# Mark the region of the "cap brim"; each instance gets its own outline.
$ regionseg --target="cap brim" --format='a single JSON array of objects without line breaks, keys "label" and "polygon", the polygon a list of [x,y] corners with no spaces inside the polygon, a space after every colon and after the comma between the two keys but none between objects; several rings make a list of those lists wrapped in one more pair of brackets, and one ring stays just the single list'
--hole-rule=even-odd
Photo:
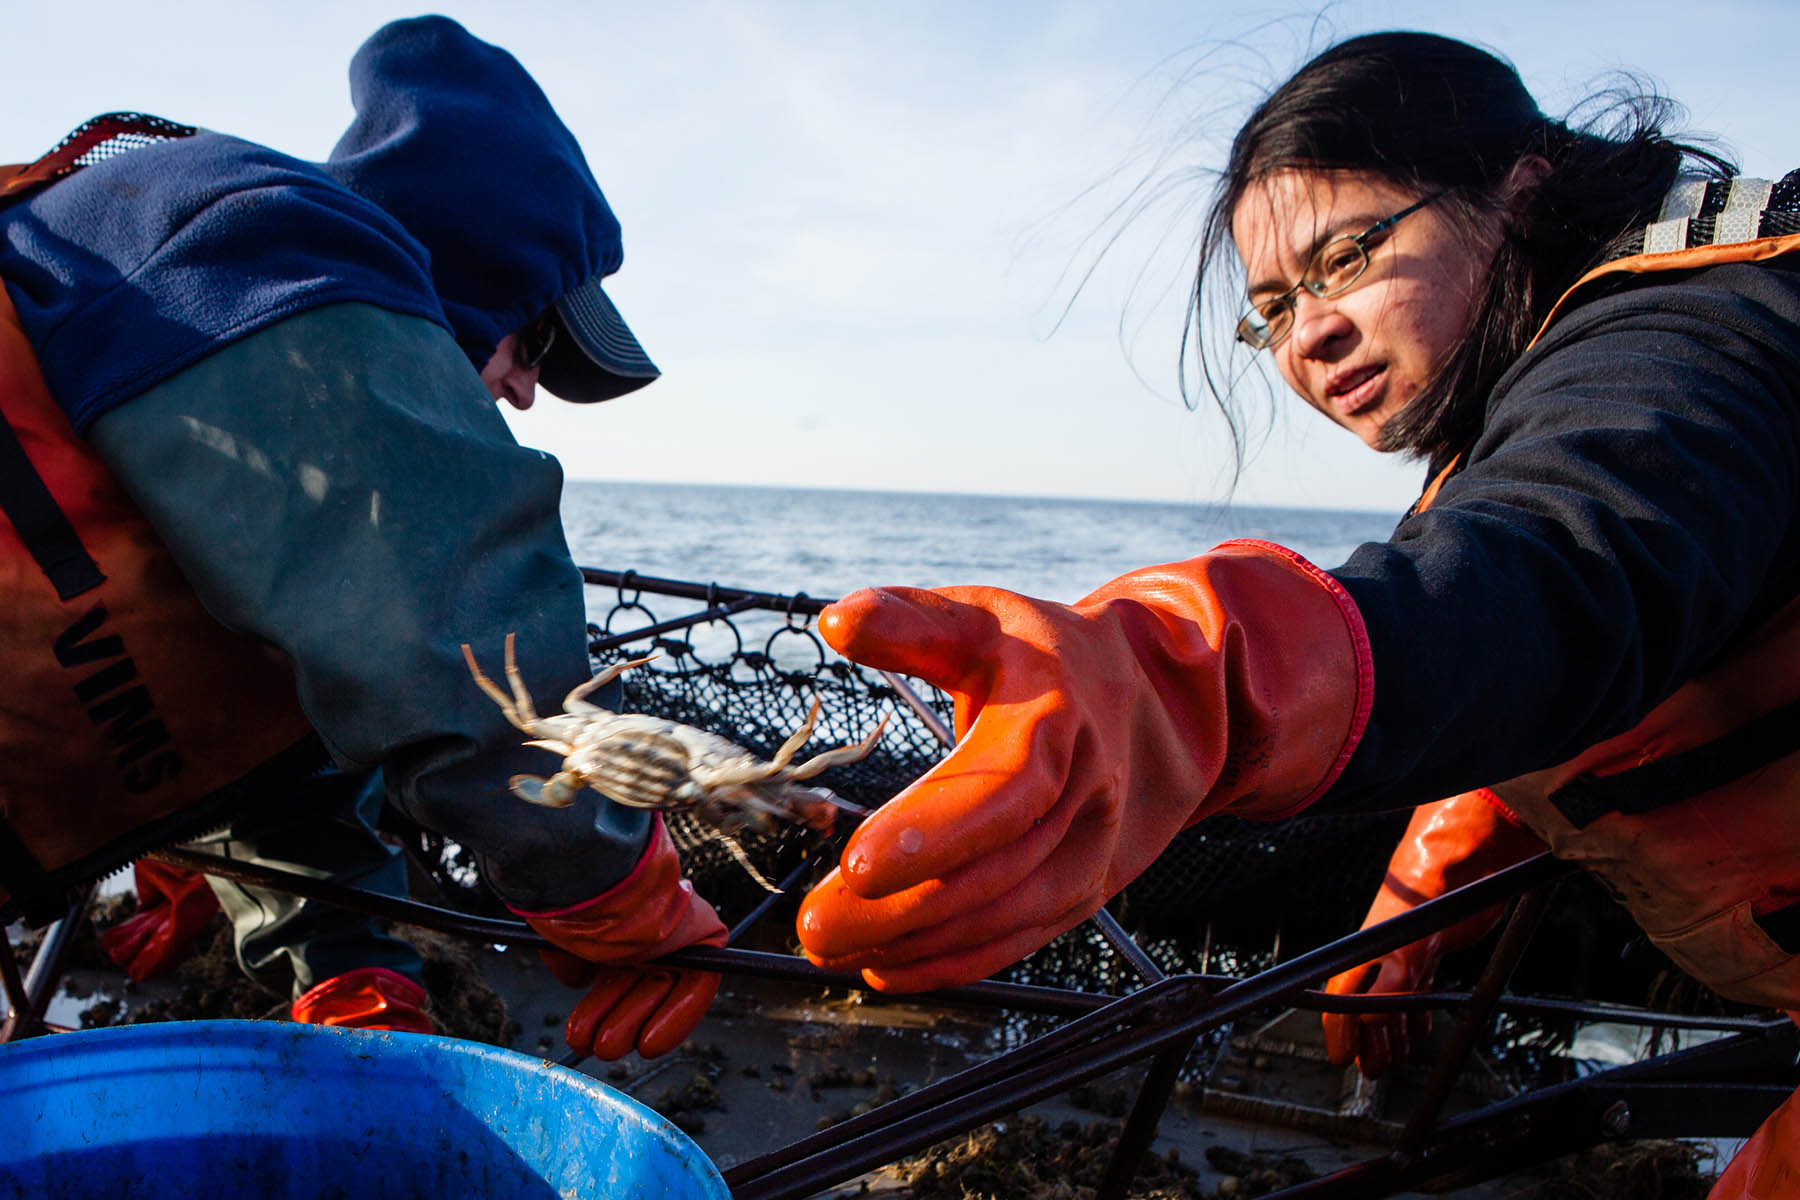
[{"label": "cap brim", "polygon": [[598,275],[567,292],[554,306],[561,324],[557,339],[541,365],[537,383],[549,392],[565,400],[580,403],[604,401],[638,389],[659,377],[661,372],[648,357],[600,285]]}]

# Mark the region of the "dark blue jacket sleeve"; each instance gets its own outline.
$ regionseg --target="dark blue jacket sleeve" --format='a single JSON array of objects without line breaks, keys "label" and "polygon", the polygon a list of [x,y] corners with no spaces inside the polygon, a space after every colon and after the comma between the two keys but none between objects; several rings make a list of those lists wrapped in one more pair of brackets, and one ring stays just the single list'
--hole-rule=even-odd
[{"label": "dark blue jacket sleeve", "polygon": [[1415,805],[1560,762],[1631,725],[1800,589],[1794,517],[1800,488],[1800,275],[1794,267],[1734,265],[1713,268],[1669,282],[1650,281],[1585,305],[1561,321],[1498,383],[1479,442],[1427,511],[1404,520],[1388,543],[1363,547],[1333,573],[1356,600],[1369,627],[1375,672],[1375,706],[1367,732],[1345,773],[1321,803],[1326,809]]}]

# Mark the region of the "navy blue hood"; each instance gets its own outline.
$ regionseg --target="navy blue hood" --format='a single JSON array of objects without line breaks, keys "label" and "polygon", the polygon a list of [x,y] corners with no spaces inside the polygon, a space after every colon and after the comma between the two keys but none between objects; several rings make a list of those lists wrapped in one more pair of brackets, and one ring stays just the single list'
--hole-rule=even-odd
[{"label": "navy blue hood", "polygon": [[349,68],[355,119],[323,166],[349,189],[382,207],[425,247],[442,308],[460,345],[477,366],[486,363],[499,341],[531,320],[578,283],[615,272],[622,261],[621,231],[577,143],[536,83],[510,54],[478,39],[447,17],[426,17],[389,23],[358,50]]}]

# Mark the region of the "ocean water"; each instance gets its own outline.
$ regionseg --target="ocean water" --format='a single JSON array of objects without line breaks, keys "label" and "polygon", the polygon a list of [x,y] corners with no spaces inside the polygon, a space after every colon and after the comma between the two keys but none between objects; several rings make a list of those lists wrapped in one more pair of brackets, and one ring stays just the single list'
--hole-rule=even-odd
[{"label": "ocean water", "polygon": [[[1340,564],[1360,543],[1387,538],[1399,513],[706,485],[572,482],[565,489],[563,520],[574,559],[583,566],[753,591],[831,599],[871,585],[941,586],[983,584],[1068,603],[1127,570],[1194,556],[1231,537],[1259,537],[1290,547],[1324,568]],[[723,621],[688,627],[678,635],[703,663],[726,664],[739,650],[768,654],[784,670],[812,670],[832,654],[805,626],[774,612],[754,610]],[[697,612],[701,602],[593,585],[587,589],[587,619],[605,635],[624,635]]]},{"label": "ocean water", "polygon": [[1386,539],[1400,513],[882,492],[572,481],[566,488],[562,515],[575,561],[585,566],[761,591],[833,598],[869,585],[941,586],[983,583],[1067,603],[1132,568],[1191,557],[1230,537],[1260,537],[1292,548],[1324,568],[1340,564],[1358,544]]}]

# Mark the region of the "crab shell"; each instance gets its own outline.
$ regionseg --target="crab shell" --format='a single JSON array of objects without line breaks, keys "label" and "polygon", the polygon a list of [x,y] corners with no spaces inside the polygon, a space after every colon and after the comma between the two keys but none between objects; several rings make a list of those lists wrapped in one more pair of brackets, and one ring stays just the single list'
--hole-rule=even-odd
[{"label": "crab shell", "polygon": [[872,751],[886,725],[885,716],[863,741],[818,754],[796,765],[791,760],[813,731],[821,707],[815,698],[803,723],[766,763],[723,737],[683,724],[643,714],[619,714],[590,703],[585,697],[627,670],[651,661],[648,657],[615,664],[567,693],[561,713],[539,717],[517,666],[514,634],[505,635],[504,672],[509,690],[503,690],[482,671],[469,643],[460,647],[472,680],[500,709],[514,727],[533,736],[526,744],[552,751],[563,758],[562,769],[549,779],[521,774],[510,779],[512,792],[531,803],[560,808],[569,805],[585,786],[627,806],[667,810],[695,810],[703,820],[728,832],[745,828],[772,829],[776,821],[804,824],[828,832],[838,808],[866,815],[866,810],[838,799],[827,789],[799,785],[828,767],[862,760]]},{"label": "crab shell", "polygon": [[747,829],[769,834],[781,823],[798,823],[829,833],[841,802],[826,788],[804,786],[791,778],[793,769],[765,762],[721,736],[664,719],[640,714],[617,714],[598,709],[578,720],[579,727],[558,729],[565,737],[529,743],[563,755],[563,770],[546,783],[529,776],[513,777],[514,792],[537,803],[570,803],[581,787],[590,787],[624,806],[666,810],[693,810],[700,819],[729,833]]}]

